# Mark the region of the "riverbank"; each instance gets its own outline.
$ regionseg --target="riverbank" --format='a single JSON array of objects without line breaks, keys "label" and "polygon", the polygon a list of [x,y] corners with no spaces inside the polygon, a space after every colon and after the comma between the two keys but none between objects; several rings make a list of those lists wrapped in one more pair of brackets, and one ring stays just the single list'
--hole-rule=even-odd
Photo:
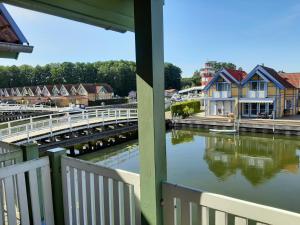
[{"label": "riverbank", "polygon": [[274,120],[268,119],[242,119],[234,121],[229,121],[229,118],[223,117],[205,117],[196,116],[187,118],[186,119],[174,118],[170,120],[170,126],[177,128],[193,127],[194,128],[209,128],[230,129],[234,128],[240,131],[244,132],[263,133],[280,134],[291,135],[295,135],[300,136],[300,120],[288,119],[278,119]]}]

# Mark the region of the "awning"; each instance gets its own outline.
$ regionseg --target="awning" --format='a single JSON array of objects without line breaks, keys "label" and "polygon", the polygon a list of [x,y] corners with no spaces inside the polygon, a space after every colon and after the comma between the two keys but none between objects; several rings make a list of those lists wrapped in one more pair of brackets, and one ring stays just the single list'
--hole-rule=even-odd
[{"label": "awning", "polygon": [[274,99],[272,98],[242,98],[238,101],[241,103],[273,103],[274,101]]},{"label": "awning", "polygon": [[203,99],[206,99],[204,100],[215,101],[234,101],[237,99],[235,98],[217,98],[211,97],[207,97]]}]

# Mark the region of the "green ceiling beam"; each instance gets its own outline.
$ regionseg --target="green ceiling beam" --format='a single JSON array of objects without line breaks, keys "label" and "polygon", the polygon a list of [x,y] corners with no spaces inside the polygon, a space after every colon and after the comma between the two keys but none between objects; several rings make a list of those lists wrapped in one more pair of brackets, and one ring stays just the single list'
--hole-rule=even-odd
[{"label": "green ceiling beam", "polygon": [[112,30],[121,32],[130,31],[134,31],[134,25],[133,0],[50,0],[5,0],[2,2],[9,4],[53,15],[93,25]]}]

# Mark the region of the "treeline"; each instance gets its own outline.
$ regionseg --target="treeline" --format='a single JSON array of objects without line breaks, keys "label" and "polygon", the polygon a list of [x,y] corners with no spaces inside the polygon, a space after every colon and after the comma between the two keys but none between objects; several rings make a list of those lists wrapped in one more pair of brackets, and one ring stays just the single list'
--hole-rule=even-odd
[{"label": "treeline", "polygon": [[[90,63],[73,63],[69,62],[59,63],[53,63],[42,66],[37,65],[37,66],[24,65],[18,66],[0,66],[0,87],[13,87],[30,86],[52,84],[64,84],[69,83],[73,84],[78,83],[107,83],[111,85],[116,95],[123,96],[127,96],[130,90],[136,90],[136,74],[135,76],[136,67],[135,62],[122,60],[118,61],[110,61]],[[170,63],[165,63],[165,88],[168,89],[172,88],[176,89],[180,89],[181,74],[182,72],[180,68]]]}]

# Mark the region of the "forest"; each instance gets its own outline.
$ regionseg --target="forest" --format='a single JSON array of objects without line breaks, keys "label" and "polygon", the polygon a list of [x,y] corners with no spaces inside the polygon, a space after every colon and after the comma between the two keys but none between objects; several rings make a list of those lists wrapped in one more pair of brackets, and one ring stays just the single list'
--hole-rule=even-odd
[{"label": "forest", "polygon": [[[15,87],[30,86],[52,84],[59,84],[94,83],[107,83],[111,85],[114,90],[114,93],[120,96],[127,96],[131,90],[136,90],[136,73],[135,75],[136,67],[135,62],[131,61],[120,60],[118,61],[100,61],[92,63],[79,63],[81,62],[74,63],[70,62],[56,63],[52,63],[41,66],[40,65],[34,66],[27,65],[15,66],[0,66],[0,87]],[[180,68],[170,63],[165,63],[165,88],[168,89],[172,88],[177,89],[181,89],[181,76],[182,72]]]}]

